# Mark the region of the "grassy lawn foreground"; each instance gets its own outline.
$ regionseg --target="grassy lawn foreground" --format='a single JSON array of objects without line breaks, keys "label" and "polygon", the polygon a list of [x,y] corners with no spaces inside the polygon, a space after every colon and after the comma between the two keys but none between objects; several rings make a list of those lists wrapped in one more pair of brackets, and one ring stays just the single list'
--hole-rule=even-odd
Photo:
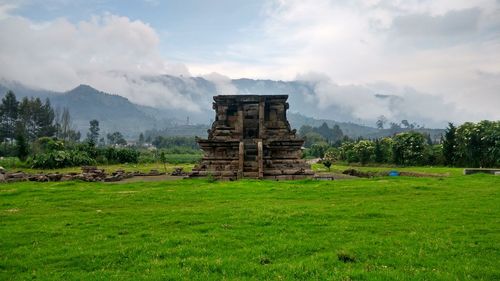
[{"label": "grassy lawn foreground", "polygon": [[381,178],[326,182],[320,181],[265,181],[211,182],[203,180],[116,184],[71,182],[53,183],[21,183],[0,185],[0,280],[221,280],[225,279],[254,280],[500,280],[500,176],[474,175],[439,178]]}]

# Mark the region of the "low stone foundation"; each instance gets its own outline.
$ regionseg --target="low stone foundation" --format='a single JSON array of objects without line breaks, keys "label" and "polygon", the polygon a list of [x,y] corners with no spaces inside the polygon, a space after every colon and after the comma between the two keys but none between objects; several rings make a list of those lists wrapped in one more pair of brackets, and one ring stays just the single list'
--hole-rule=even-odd
[{"label": "low stone foundation", "polygon": [[466,168],[468,169],[464,169],[464,175],[469,175],[479,173],[484,173],[498,175],[496,174],[500,175],[500,169],[484,168]]},{"label": "low stone foundation", "polygon": [[[104,169],[99,169],[94,166],[84,166],[81,173],[72,172],[64,174],[58,173],[36,174],[28,174],[21,171],[15,172],[7,172],[3,169],[0,169],[0,182],[18,182],[23,181],[46,182],[52,182],[76,180],[91,182],[115,182],[134,177],[155,176],[163,175],[167,174],[156,170],[151,170],[148,173],[136,171],[132,172],[127,172],[123,170],[118,170],[109,174],[104,171]],[[170,175],[175,176],[186,176],[187,174],[181,170],[183,168],[175,168],[174,172]]]}]

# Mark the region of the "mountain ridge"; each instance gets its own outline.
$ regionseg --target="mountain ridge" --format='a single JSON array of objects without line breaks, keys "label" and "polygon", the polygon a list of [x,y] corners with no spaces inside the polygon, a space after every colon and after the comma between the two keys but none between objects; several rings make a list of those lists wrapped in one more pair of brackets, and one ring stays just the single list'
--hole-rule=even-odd
[{"label": "mountain ridge", "polygon": [[[199,100],[204,109],[196,114],[182,109],[170,109],[153,107],[134,103],[127,98],[117,94],[113,94],[98,90],[90,85],[81,84],[71,90],[60,92],[32,89],[19,83],[4,85],[0,84],[0,93],[2,97],[9,88],[19,97],[31,96],[49,99],[54,107],[60,109],[64,107],[68,108],[76,128],[84,135],[88,129],[90,119],[97,119],[100,123],[102,135],[116,131],[121,131],[128,139],[135,139],[142,132],[152,129],[172,128],[171,132],[180,131],[173,129],[182,127],[183,133],[189,132],[189,126],[204,124],[208,130],[214,117],[210,104],[212,97],[217,94],[217,85],[201,77],[189,78],[194,80],[195,85],[186,85],[185,78],[164,76],[149,79],[158,83],[164,83],[170,87],[175,84],[176,89],[185,89],[179,94],[194,95]],[[303,96],[309,95],[313,89],[303,83],[282,81],[264,80],[256,80],[244,78],[232,80],[241,94],[288,94],[291,109],[287,114],[292,127],[299,129],[302,125],[319,126],[325,121],[329,126],[339,125],[343,132],[351,138],[364,137],[378,137],[388,135],[388,131],[352,122],[338,121],[322,118],[309,117],[306,113],[297,111],[297,107],[303,108]],[[200,132],[199,125],[193,131],[193,135]],[[199,86],[203,90],[196,92]]]}]

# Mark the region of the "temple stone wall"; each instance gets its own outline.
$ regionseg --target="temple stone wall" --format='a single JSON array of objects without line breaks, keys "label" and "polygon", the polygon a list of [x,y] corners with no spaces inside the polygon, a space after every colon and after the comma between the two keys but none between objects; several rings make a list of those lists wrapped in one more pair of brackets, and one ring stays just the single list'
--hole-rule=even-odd
[{"label": "temple stone wall", "polygon": [[211,175],[217,178],[231,179],[248,178],[293,179],[305,178],[312,175],[310,168],[301,157],[301,149],[304,141],[296,138],[296,131],[291,129],[285,113],[288,108],[287,95],[220,95],[214,97],[213,108],[216,114],[212,127],[208,132],[208,139],[197,139],[199,145],[204,152],[204,156],[199,164],[195,166],[190,176],[194,177]]}]

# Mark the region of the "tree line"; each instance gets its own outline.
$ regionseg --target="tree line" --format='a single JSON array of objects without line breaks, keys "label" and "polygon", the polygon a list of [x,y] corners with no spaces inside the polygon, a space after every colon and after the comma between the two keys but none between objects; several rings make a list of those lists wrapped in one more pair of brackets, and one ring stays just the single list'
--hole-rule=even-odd
[{"label": "tree line", "polygon": [[105,147],[104,137],[99,139],[99,122],[95,120],[90,121],[89,131],[85,140],[80,143],[81,133],[73,127],[70,114],[68,109],[54,110],[47,98],[44,103],[38,98],[22,98],[19,102],[13,91],[8,91],[1,101],[0,106],[0,139],[2,143],[0,150],[0,156],[16,156],[22,161],[35,168],[57,168],[71,166],[87,165],[99,163],[125,163],[138,162],[139,152],[132,149],[114,146],[123,146],[127,143],[120,132],[116,132],[106,135],[109,147]]},{"label": "tree line", "polygon": [[319,127],[314,127],[307,125],[303,125],[299,130],[299,136],[304,139],[304,146],[309,147],[313,144],[323,143],[324,144],[335,145],[340,143],[345,136],[343,132],[338,125],[334,125],[331,129],[325,122]]},{"label": "tree line", "polygon": [[[2,100],[0,106],[0,139],[3,143],[3,155],[10,155],[14,154],[25,160],[29,152],[29,143],[43,137],[55,137],[69,141],[78,141],[81,134],[72,127],[70,114],[66,107],[60,112],[53,109],[48,99],[43,102],[38,98],[29,98],[25,97],[18,101],[15,95],[12,91],[8,91]],[[8,144],[15,144],[14,150],[12,147],[14,146]]]},{"label": "tree line", "polygon": [[433,143],[428,135],[413,131],[409,131],[396,134],[392,137],[388,137],[371,140],[365,139],[359,139],[355,141],[345,138],[339,143],[333,145],[323,142],[313,143],[306,151],[306,155],[317,157],[327,160],[326,162],[343,161],[350,163],[358,163],[363,164],[372,163],[404,165],[441,165],[465,167],[500,167],[500,121],[482,121],[478,123],[467,122],[456,128],[451,122],[447,128],[439,143]]},{"label": "tree line", "polygon": [[468,122],[456,127],[450,122],[443,137],[442,146],[442,151],[445,165],[454,166],[487,167],[500,167],[500,121],[489,121],[485,120],[478,123]]}]

